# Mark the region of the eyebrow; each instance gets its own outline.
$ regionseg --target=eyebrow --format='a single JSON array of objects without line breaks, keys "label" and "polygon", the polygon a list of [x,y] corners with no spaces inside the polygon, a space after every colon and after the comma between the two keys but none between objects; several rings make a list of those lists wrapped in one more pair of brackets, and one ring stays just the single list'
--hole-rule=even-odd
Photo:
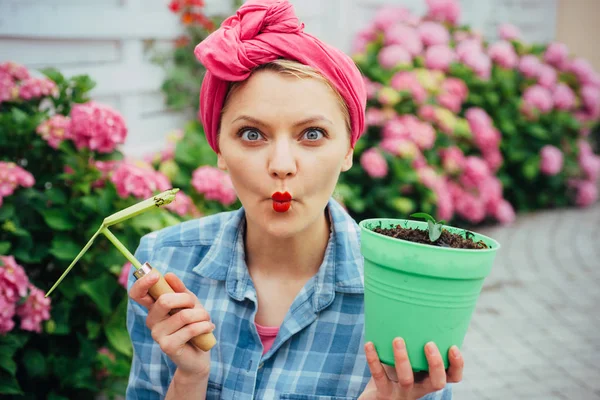
[{"label": "eyebrow", "polygon": [[[333,125],[333,122],[325,117],[320,115],[309,117],[297,122],[293,126],[295,127],[317,122],[324,122]],[[233,120],[232,123],[243,120],[253,123],[260,126],[267,127],[268,124],[257,119],[246,115],[241,115]]]}]

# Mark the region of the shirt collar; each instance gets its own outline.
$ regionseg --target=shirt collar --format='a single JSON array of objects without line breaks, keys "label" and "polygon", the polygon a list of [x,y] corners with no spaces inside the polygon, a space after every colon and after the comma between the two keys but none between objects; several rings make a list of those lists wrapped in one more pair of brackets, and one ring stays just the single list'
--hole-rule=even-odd
[{"label": "shirt collar", "polygon": [[[363,257],[360,251],[360,229],[356,223],[337,201],[331,197],[327,204],[327,209],[331,224],[330,235],[323,262],[317,274],[313,277],[314,285],[313,305],[316,312],[328,306],[333,301],[336,291],[348,293],[364,293]],[[232,212],[216,233],[215,239],[210,249],[193,271],[207,278],[226,281],[226,289],[230,296],[238,300],[243,300],[247,288],[251,283],[245,260],[244,242],[245,218],[245,211],[242,207],[236,211]]]}]

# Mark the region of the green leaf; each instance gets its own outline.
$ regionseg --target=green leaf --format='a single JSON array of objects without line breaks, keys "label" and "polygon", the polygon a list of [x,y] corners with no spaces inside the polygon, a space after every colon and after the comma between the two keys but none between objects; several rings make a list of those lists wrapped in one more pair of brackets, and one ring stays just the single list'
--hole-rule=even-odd
[{"label": "green leaf", "polygon": [[11,110],[14,123],[19,124],[19,125],[25,123],[28,119],[29,117],[27,113],[15,107]]},{"label": "green leaf", "polygon": [[12,353],[4,352],[0,351],[0,369],[2,369],[6,371],[13,377],[16,373],[17,367],[16,362],[12,359],[13,355]]},{"label": "green leaf", "polygon": [[45,359],[41,352],[36,349],[27,349],[24,354],[23,361],[24,366],[28,373],[32,377],[37,377],[44,376],[46,372],[46,364]]},{"label": "green leaf", "polygon": [[11,248],[11,243],[6,241],[0,241],[0,255],[7,255]]},{"label": "green leaf", "polygon": [[116,283],[113,277],[105,273],[98,278],[90,281],[86,281],[81,284],[81,290],[91,298],[103,314],[107,315],[111,313],[111,298],[116,288]]},{"label": "green leaf", "polygon": [[50,189],[45,191],[45,194],[48,200],[49,200],[54,204],[63,205],[67,203],[67,195],[61,190],[54,187]]},{"label": "green leaf", "polygon": [[68,211],[59,209],[50,209],[46,210],[42,213],[45,221],[50,228],[61,231],[72,230],[75,226],[75,222],[71,219]]},{"label": "green leaf", "polygon": [[5,204],[1,206],[0,207],[0,221],[4,221],[10,218],[14,215],[15,211],[15,209],[14,205],[10,204]]},{"label": "green leaf", "polygon": [[535,156],[537,157],[532,157],[526,160],[522,167],[522,171],[524,176],[527,180],[532,180],[538,175],[539,171],[539,156]]},{"label": "green leaf", "polygon": [[410,217],[417,218],[421,218],[425,219],[428,223],[431,223],[435,224],[436,222],[436,221],[432,216],[427,213],[415,213],[410,215],[412,216]]},{"label": "green leaf", "polygon": [[53,81],[58,84],[63,83],[65,80],[64,76],[55,68],[53,68],[49,67],[49,68],[42,69],[41,72],[43,74],[49,78]]},{"label": "green leaf", "polygon": [[114,313],[110,318],[104,329],[105,334],[109,341],[118,351],[127,356],[132,356],[132,346],[128,332],[126,328],[126,311],[128,298],[124,297]]},{"label": "green leaf", "polygon": [[99,334],[101,330],[101,324],[95,321],[91,321],[89,320],[87,321],[86,322],[86,327],[88,332],[88,336],[87,337],[92,340],[98,337]]},{"label": "green leaf", "polygon": [[14,376],[10,375],[6,372],[0,370],[0,394],[9,395],[20,395],[24,394],[18,382]]},{"label": "green leaf", "polygon": [[51,245],[50,253],[60,260],[70,261],[74,260],[79,253],[83,247],[79,245],[72,240],[67,240],[63,237],[57,236],[53,238]]},{"label": "green leaf", "polygon": [[433,224],[429,221],[428,220],[429,227],[428,234],[429,232],[429,237],[431,242],[435,242],[441,236],[442,232],[442,225],[440,224]]}]

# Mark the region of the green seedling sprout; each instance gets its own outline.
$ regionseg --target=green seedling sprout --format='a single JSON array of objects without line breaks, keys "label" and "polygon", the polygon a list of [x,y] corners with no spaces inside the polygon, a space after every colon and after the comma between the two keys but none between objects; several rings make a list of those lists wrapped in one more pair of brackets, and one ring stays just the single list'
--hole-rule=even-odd
[{"label": "green seedling sprout", "polygon": [[426,220],[428,224],[428,231],[430,242],[434,242],[439,239],[442,233],[444,223],[446,222],[442,220],[438,222],[430,215],[426,213],[415,213],[410,215],[411,217],[418,218],[422,218]]},{"label": "green seedling sprout", "polygon": [[48,297],[64,278],[77,262],[91,246],[96,237],[101,234],[104,234],[134,267],[138,270],[143,266],[133,255],[116,237],[108,228],[111,226],[153,209],[169,204],[175,199],[176,193],[181,189],[173,188],[142,201],[124,209],[105,218],[100,227],[57,281],[44,297]]}]

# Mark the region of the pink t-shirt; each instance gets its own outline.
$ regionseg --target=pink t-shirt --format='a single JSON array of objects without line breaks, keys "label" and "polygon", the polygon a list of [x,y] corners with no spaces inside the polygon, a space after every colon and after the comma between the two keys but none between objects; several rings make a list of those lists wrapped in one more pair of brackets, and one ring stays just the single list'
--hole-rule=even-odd
[{"label": "pink t-shirt", "polygon": [[259,336],[264,347],[263,354],[265,354],[271,347],[274,342],[279,330],[279,327],[268,327],[262,326],[256,323],[255,322]]}]

